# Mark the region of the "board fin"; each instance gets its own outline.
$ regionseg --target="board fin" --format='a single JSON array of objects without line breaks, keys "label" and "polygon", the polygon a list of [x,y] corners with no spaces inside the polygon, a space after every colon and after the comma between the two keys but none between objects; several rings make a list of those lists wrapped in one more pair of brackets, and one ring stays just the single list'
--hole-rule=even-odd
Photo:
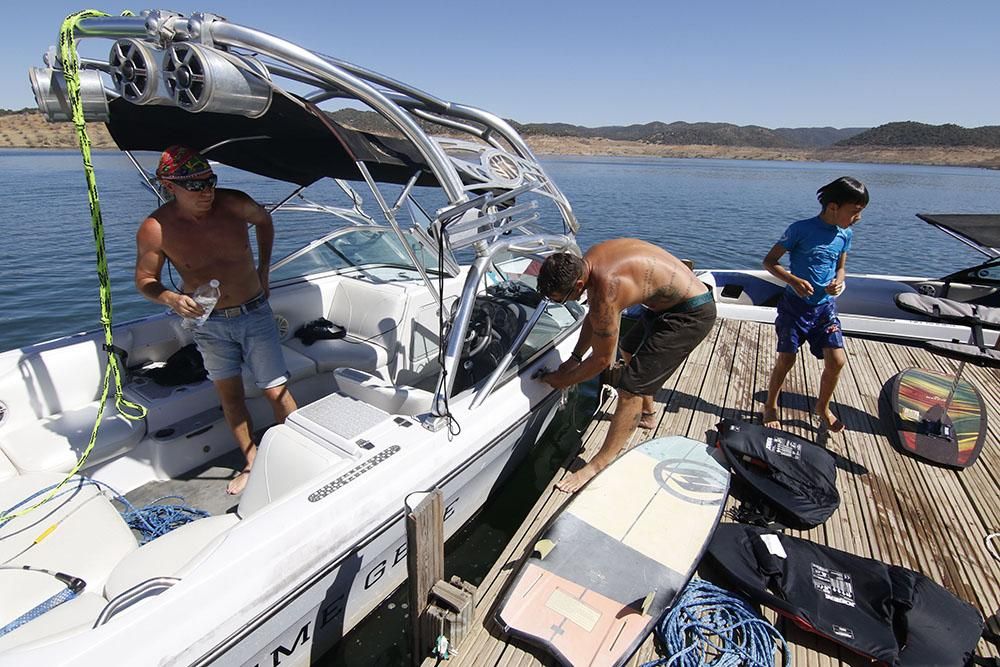
[{"label": "board fin", "polygon": [[646,615],[655,597],[656,589],[648,593],[644,599],[641,606],[641,611],[643,615]]},{"label": "board fin", "polygon": [[551,551],[555,547],[556,543],[549,539],[542,539],[535,543],[533,550],[533,554],[538,554],[539,560],[544,560]]}]

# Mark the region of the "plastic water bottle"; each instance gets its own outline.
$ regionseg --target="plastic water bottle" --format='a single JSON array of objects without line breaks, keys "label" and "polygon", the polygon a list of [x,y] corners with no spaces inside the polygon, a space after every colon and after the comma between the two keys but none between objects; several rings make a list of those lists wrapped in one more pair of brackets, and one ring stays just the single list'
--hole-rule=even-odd
[{"label": "plastic water bottle", "polygon": [[185,329],[191,329],[199,327],[205,322],[213,310],[221,295],[219,280],[213,279],[207,283],[200,285],[194,292],[192,297],[203,309],[203,314],[195,318],[184,318],[182,325]]}]

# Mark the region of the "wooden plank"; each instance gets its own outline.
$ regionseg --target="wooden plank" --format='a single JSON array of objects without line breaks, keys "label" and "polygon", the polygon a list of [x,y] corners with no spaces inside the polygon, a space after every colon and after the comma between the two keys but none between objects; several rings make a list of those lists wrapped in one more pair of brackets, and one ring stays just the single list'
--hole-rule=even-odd
[{"label": "wooden plank", "polygon": [[740,322],[720,320],[716,325],[718,332],[711,355],[705,365],[705,373],[703,381],[699,389],[693,392],[693,412],[686,436],[701,441],[707,441],[706,434],[710,432],[714,433],[724,410],[724,403],[732,376],[737,346],[737,335]]},{"label": "wooden plank", "polygon": [[[721,327],[717,322],[710,333],[687,358],[683,366],[675,372],[676,384],[664,406],[664,413],[654,437],[661,437],[669,435],[687,435],[694,411],[697,405],[698,394],[703,384]],[[695,439],[703,439],[703,435]]]},{"label": "wooden plank", "polygon": [[444,559],[443,494],[440,488],[426,494],[413,494],[419,500],[413,505],[407,497],[406,529],[407,543],[408,591],[410,615],[411,663],[418,666],[434,642],[434,638],[426,636],[423,619],[428,606],[428,596],[435,583],[444,577]]},{"label": "wooden plank", "polygon": [[[1000,565],[990,559],[976,534],[1000,519],[996,493],[1000,454],[996,446],[986,449],[975,467],[959,472],[929,467],[896,450],[879,418],[879,397],[883,386],[902,367],[925,364],[930,368],[948,368],[927,353],[884,343],[849,338],[846,344],[848,360],[835,393],[833,410],[847,426],[846,433],[819,440],[842,460],[837,480],[842,499],[841,507],[823,527],[799,533],[804,537],[856,554],[919,570],[991,615],[1000,603]],[[685,433],[699,439],[720,415],[758,421],[775,355],[773,326],[749,322],[721,321],[658,395],[658,435]],[[534,535],[559,508],[567,496],[550,490],[542,496],[482,583],[471,636],[450,665],[478,665],[531,666],[556,664],[544,652],[504,636],[492,618],[495,603]],[[803,352],[785,383],[788,394],[779,405],[779,415],[791,431],[816,442],[818,431],[813,411],[823,363]],[[795,665],[864,665],[863,660],[834,644],[780,621],[776,622],[788,641]],[[615,400],[610,399],[582,437],[580,456],[587,461],[603,442]],[[1000,376],[977,369],[973,377],[982,387],[991,418],[1000,411]],[[637,666],[657,656],[649,638],[627,664]],[[997,656],[996,648],[981,641],[979,649],[982,656]],[[990,443],[997,442],[1000,415],[990,426]],[[650,438],[650,432],[638,432],[629,444]],[[555,478],[561,478],[574,457],[570,456]],[[777,620],[772,611],[763,610],[771,621]]]}]

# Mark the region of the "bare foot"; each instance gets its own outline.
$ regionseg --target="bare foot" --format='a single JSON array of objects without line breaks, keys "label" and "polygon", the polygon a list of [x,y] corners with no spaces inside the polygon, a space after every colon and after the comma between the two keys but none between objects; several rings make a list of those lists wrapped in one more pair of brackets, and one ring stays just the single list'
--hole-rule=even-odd
[{"label": "bare foot", "polygon": [[574,493],[587,483],[593,477],[599,472],[599,469],[591,462],[557,483],[554,488],[567,493]]},{"label": "bare foot", "polygon": [[819,414],[821,424],[831,433],[840,433],[845,429],[845,425],[831,412],[828,410],[823,414]]},{"label": "bare foot", "polygon": [[776,410],[774,409],[765,407],[762,414],[762,422],[764,426],[771,428],[780,428],[781,424]]},{"label": "bare foot", "polygon": [[238,473],[228,484],[226,492],[229,495],[238,495],[243,491],[248,481],[250,471],[249,469],[245,469]]},{"label": "bare foot", "polygon": [[642,417],[638,424],[638,428],[648,430],[653,430],[656,426],[656,422],[655,420],[656,412],[642,412]]}]

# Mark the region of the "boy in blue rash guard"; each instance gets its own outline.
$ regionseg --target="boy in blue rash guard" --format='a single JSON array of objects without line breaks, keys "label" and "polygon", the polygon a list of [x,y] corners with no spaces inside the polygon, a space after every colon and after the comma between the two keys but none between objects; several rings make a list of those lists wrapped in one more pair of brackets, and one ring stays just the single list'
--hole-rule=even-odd
[{"label": "boy in blue rash guard", "polygon": [[[822,424],[831,432],[841,432],[845,425],[830,411],[830,402],[841,371],[846,362],[842,331],[835,299],[844,289],[846,257],[851,247],[853,232],[851,227],[861,219],[861,213],[869,201],[869,194],[862,182],[850,177],[841,177],[820,188],[816,193],[822,209],[818,216],[792,223],[763,260],[763,268],[789,285],[778,305],[775,324],[778,341],[776,363],[771,375],[762,421],[767,427],[780,427],[777,412],[777,401],[785,378],[794,365],[799,347],[807,341],[813,355],[824,360],[824,364],[816,410]],[[784,268],[778,261],[787,251],[790,256],[790,269]]]}]

